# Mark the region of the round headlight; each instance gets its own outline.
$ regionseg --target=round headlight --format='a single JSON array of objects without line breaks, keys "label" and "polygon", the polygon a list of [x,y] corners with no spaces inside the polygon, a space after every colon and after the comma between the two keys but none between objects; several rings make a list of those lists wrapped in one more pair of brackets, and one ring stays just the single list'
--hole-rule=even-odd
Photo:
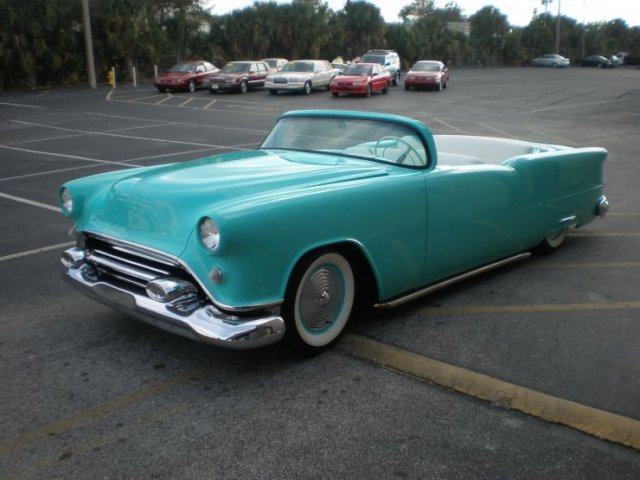
[{"label": "round headlight", "polygon": [[60,195],[60,204],[62,209],[65,214],[71,214],[73,207],[73,203],[72,198],[70,193],[67,188],[62,188]]},{"label": "round headlight", "polygon": [[215,251],[219,244],[220,240],[220,235],[217,224],[211,219],[205,216],[200,222],[199,230],[200,236],[202,243],[207,250],[211,252]]}]

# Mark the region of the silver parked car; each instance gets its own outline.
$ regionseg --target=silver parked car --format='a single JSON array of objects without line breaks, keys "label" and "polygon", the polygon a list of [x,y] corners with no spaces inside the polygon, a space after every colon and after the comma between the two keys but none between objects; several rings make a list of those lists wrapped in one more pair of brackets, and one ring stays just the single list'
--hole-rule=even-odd
[{"label": "silver parked car", "polygon": [[570,65],[570,60],[567,58],[557,54],[544,54],[539,57],[535,58],[530,61],[530,66],[546,66],[550,67],[561,68],[566,67]]},{"label": "silver parked car", "polygon": [[338,71],[326,60],[296,60],[288,62],[279,72],[268,75],[265,82],[265,88],[268,89],[270,94],[275,94],[280,90],[286,90],[301,91],[308,95],[315,88],[324,88],[328,89],[331,79],[337,75]]}]

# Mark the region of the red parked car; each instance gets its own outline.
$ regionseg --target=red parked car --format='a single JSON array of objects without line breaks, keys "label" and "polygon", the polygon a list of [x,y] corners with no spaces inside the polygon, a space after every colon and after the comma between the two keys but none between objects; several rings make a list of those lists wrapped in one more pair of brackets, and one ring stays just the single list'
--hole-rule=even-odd
[{"label": "red parked car", "polygon": [[450,79],[448,69],[445,64],[439,61],[431,60],[422,60],[416,62],[407,73],[405,79],[405,90],[409,90],[412,88],[429,88],[441,91],[442,89],[447,88]]},{"label": "red parked car", "polygon": [[233,90],[245,94],[249,89],[260,88],[264,86],[266,77],[270,74],[270,67],[266,62],[260,61],[235,61],[227,63],[218,73],[209,77],[208,86],[210,93],[215,93],[225,90]]},{"label": "red parked car", "polygon": [[153,83],[160,93],[164,93],[167,90],[187,90],[194,93],[197,87],[207,86],[207,80],[210,75],[218,71],[214,65],[206,61],[198,60],[178,63],[167,70],[158,76]]},{"label": "red parked car", "polygon": [[385,70],[382,65],[371,63],[358,63],[349,65],[341,74],[333,78],[330,83],[329,88],[333,96],[337,97],[340,93],[359,94],[369,96],[374,92],[380,91],[386,94],[392,82],[392,78],[389,72]]}]

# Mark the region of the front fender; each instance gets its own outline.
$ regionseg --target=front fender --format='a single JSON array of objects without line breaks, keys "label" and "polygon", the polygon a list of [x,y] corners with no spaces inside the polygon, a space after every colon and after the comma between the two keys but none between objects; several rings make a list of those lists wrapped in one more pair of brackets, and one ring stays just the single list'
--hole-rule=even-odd
[{"label": "front fender", "polygon": [[[219,251],[207,253],[201,245],[197,232],[193,233],[181,258],[219,306],[235,308],[257,305],[270,305],[283,300],[289,278],[297,262],[308,252],[324,246],[347,242],[356,246],[368,260],[378,282],[380,298],[390,298],[418,284],[422,275],[426,248],[426,196],[423,172],[410,172],[394,177],[385,177],[335,185],[312,187],[294,196],[283,193],[255,199],[249,202],[208,213],[219,224],[221,239]],[[221,283],[216,283],[209,278],[213,268],[220,269],[223,279]]]}]

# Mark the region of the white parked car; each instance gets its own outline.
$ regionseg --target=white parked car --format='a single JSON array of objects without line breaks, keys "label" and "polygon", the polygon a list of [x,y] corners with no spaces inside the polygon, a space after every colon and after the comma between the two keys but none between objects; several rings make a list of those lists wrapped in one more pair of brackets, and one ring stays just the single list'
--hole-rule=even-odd
[{"label": "white parked car", "polygon": [[260,60],[268,64],[270,69],[270,72],[276,72],[281,70],[288,62],[288,60],[284,58],[265,58]]},{"label": "white parked car", "polygon": [[530,61],[530,66],[546,66],[550,67],[561,68],[566,67],[570,65],[570,60],[567,58],[557,54],[545,54]]},{"label": "white parked car", "polygon": [[332,78],[338,74],[338,70],[333,67],[327,60],[296,60],[288,62],[279,72],[268,75],[265,81],[265,88],[272,94],[276,94],[279,90],[300,91],[309,94],[315,88],[328,88]]}]

